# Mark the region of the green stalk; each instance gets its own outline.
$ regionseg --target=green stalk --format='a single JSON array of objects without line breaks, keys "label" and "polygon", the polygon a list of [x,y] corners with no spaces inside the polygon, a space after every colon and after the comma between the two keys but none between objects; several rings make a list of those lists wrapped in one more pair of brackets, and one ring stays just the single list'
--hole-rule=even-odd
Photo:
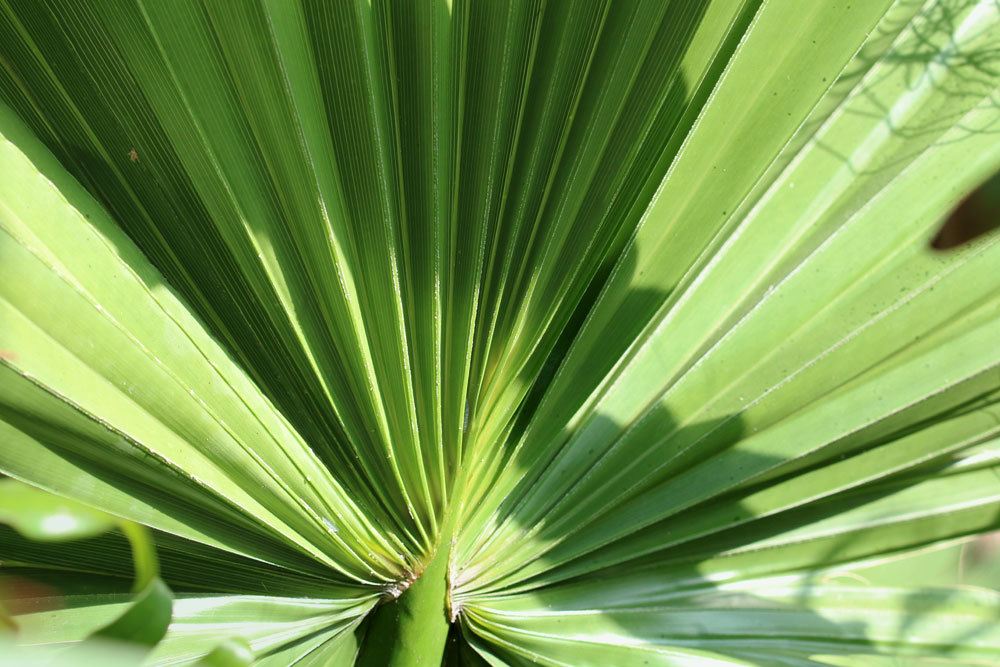
[{"label": "green stalk", "polygon": [[362,667],[424,667],[441,665],[450,627],[447,608],[448,590],[448,567],[452,534],[457,513],[448,510],[433,556],[415,582],[396,600],[381,605],[375,612],[367,632],[357,664]]}]

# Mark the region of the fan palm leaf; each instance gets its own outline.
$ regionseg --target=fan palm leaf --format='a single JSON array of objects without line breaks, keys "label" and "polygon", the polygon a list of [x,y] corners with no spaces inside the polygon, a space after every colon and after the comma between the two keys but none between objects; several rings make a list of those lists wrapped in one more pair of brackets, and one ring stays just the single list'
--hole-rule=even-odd
[{"label": "fan palm leaf", "polygon": [[[1000,525],[1000,236],[988,234],[947,252],[931,249],[943,219],[1000,168],[1000,7],[995,0],[686,0],[454,2],[2,0],[0,29],[0,473],[154,531],[162,578],[175,594],[171,629],[147,659],[158,664],[236,660],[249,651],[260,664],[837,665],[932,661],[990,665],[1000,660],[1000,593],[983,588],[935,587],[918,574],[928,555]],[[59,646],[84,639],[128,608],[132,552],[117,532],[56,546],[1,530],[2,571],[45,582],[63,594],[14,596],[13,619],[25,644]]]}]

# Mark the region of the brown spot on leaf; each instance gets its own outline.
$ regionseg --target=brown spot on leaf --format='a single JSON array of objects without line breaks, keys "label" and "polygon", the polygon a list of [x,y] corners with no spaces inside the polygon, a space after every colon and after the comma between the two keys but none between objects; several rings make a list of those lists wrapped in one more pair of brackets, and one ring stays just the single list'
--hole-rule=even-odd
[{"label": "brown spot on leaf", "polygon": [[64,600],[59,590],[43,583],[18,576],[8,576],[0,580],[0,601],[7,612],[13,615],[54,610],[64,607]]},{"label": "brown spot on leaf", "polygon": [[970,194],[953,210],[932,241],[931,246],[937,250],[948,250],[962,246],[1000,227],[1000,173],[998,173]]},{"label": "brown spot on leaf", "polygon": [[139,160],[139,156],[137,151],[135,148],[131,148],[128,154],[129,159],[133,162],[138,162]]}]

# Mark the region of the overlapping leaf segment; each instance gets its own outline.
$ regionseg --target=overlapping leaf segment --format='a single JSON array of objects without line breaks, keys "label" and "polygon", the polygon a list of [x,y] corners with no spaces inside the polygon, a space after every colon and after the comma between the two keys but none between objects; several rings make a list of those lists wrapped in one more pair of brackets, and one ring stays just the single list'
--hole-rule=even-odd
[{"label": "overlapping leaf segment", "polygon": [[[1000,647],[1000,601],[994,591],[897,589],[862,571],[907,550],[996,527],[1000,494],[1000,241],[995,235],[951,254],[926,249],[947,210],[1000,167],[1000,7],[994,0],[442,2],[4,0],[0,13],[0,471],[157,529],[164,578],[178,594],[174,626],[154,656],[163,661],[197,657],[226,635],[246,637],[266,665],[352,663],[376,602],[405,591],[435,557],[448,559],[445,598],[466,642],[447,660],[499,664],[848,664],[854,654],[911,654],[996,662]],[[111,535],[64,549],[33,545],[4,530],[0,558],[73,593],[62,611],[20,616],[22,629],[40,643],[72,640],[116,614],[131,568],[126,544]]]}]

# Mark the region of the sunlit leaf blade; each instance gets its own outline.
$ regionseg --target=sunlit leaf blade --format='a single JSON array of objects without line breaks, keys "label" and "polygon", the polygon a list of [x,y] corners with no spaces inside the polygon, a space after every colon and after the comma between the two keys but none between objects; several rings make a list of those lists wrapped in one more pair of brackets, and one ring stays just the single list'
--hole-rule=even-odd
[{"label": "sunlit leaf blade", "polygon": [[[717,234],[683,267],[684,236],[708,229],[709,209],[721,203],[710,188],[760,151],[719,156],[720,132],[734,132],[728,106],[708,107],[667,177],[634,242],[636,259],[627,258],[605,289],[509,464],[487,488],[489,494],[466,526],[468,567],[457,579],[471,606],[479,595],[577,576],[658,551],[642,562],[671,561],[670,548],[703,535],[696,561],[709,564],[725,543],[751,545],[755,535],[776,535],[737,563],[719,564],[720,571],[750,574],[761,568],[805,568],[834,558],[848,561],[997,526],[998,487],[994,470],[950,479],[906,495],[912,479],[895,482],[901,472],[990,439],[997,435],[998,246],[990,240],[946,260],[926,252],[928,240],[957,197],[997,169],[997,79],[987,64],[1000,21],[992,3],[932,4],[924,8],[902,2],[882,16],[870,2],[858,10],[880,26],[871,38],[858,15],[859,38],[825,87],[803,81],[801,93],[814,86],[806,120],[789,123],[776,114],[755,128],[755,139],[785,141],[782,153],[762,177],[747,170],[749,195],[722,210]],[[769,32],[784,22],[781,10],[765,5],[715,93],[716,99],[789,90],[759,74],[769,68],[777,79],[819,73],[793,57],[795,46],[834,48],[851,33],[829,30],[829,20],[844,20],[842,8],[818,6],[789,49],[789,59],[774,61]],[[639,283],[661,291],[643,312],[629,296]],[[901,493],[898,503],[875,502],[871,516],[851,514],[885,493]],[[621,326],[649,317],[638,339],[621,338]],[[829,537],[815,520],[830,515]],[[608,585],[598,573],[594,586]]]},{"label": "sunlit leaf blade", "polygon": [[[614,337],[634,278],[611,279],[524,436],[512,463],[503,470],[468,525],[469,581],[511,573],[520,579],[575,558],[724,493],[835,461],[934,420],[997,387],[998,277],[998,245],[989,241],[947,259],[928,253],[927,239],[956,196],[1000,165],[1000,151],[989,129],[996,123],[996,80],[973,66],[976,49],[989,49],[1000,25],[997,9],[992,3],[970,3],[944,27],[936,7],[902,16],[906,8],[897,6],[879,21],[879,30],[826,86],[816,86],[811,116],[795,127],[778,118],[757,134],[786,136],[785,154],[753,189],[745,204],[720,222],[718,241],[708,245],[669,297],[669,272],[676,271],[677,247],[668,243],[680,224],[704,225],[712,196],[691,200],[691,215],[678,215],[670,189],[687,178],[702,178],[705,152],[681,152],[635,239],[637,273],[662,282],[662,302],[624,357],[602,341]],[[770,49],[769,32],[783,21],[780,10],[765,6],[714,94],[762,94],[770,78],[739,73]],[[688,141],[718,141],[723,110],[710,106]],[[905,56],[929,39],[941,55],[916,73]],[[796,36],[803,44],[845,37],[821,22]],[[769,65],[775,76],[803,75],[803,63],[790,58]],[[986,416],[966,446],[994,435],[995,417]],[[913,450],[912,464],[933,453]],[[607,360],[606,377],[592,375]],[[939,454],[960,443],[943,442]],[[734,155],[725,169],[741,165]]]},{"label": "sunlit leaf blade", "polygon": [[[119,515],[158,526],[152,512],[135,506],[131,499],[171,494],[191,525],[205,524],[206,506],[233,517],[235,526],[213,525],[217,546],[235,532],[234,550],[246,552],[247,535],[289,546],[358,579],[377,577],[375,567],[387,568],[392,551],[296,434],[192,318],[102,210],[6,110],[0,128],[6,141],[0,147],[3,172],[13,176],[3,180],[0,239],[3,324],[0,346],[7,351],[0,370],[5,439],[0,464],[9,473],[61,493],[104,506]],[[131,478],[119,505],[111,505],[86,482],[88,475],[108,484]],[[162,524],[163,529],[197,538],[174,520]],[[59,461],[51,467],[39,467],[39,456]],[[376,548],[384,552],[382,562],[374,560]],[[325,555],[339,551],[338,563]],[[252,555],[266,557],[266,548]]]},{"label": "sunlit leaf blade", "polygon": [[[18,50],[1,84],[36,131],[47,125],[44,116],[65,118],[67,122],[40,134],[79,179],[93,189],[163,274],[192,304],[213,331],[355,495],[384,521],[398,521],[400,534],[411,548],[428,545],[428,532],[442,500],[440,447],[419,447],[418,432],[433,433],[433,424],[419,424],[410,383],[429,355],[438,356],[430,339],[404,337],[403,311],[418,306],[400,294],[400,279],[408,274],[398,219],[401,203],[388,178],[392,172],[389,73],[367,53],[386,47],[386,16],[362,5],[317,3],[172,4],[121,2],[107,9],[60,2],[7,5],[0,29]],[[420,358],[407,359],[408,346],[420,344]],[[23,95],[25,81],[33,92],[30,102]],[[94,159],[108,166],[95,170]]]},{"label": "sunlit leaf blade", "polygon": [[[351,631],[372,604],[333,600],[248,596],[204,596],[178,595],[174,603],[174,620],[166,637],[149,655],[148,664],[171,664],[195,660],[209,653],[226,637],[237,638],[247,642],[255,655],[265,659],[261,664],[267,664],[267,656],[273,656],[273,664],[293,664],[294,656],[314,649],[310,642],[329,642]],[[54,645],[80,641],[102,623],[113,619],[122,612],[126,604],[119,596],[88,595],[64,597],[65,608],[18,615],[23,643],[41,649],[52,644],[49,654],[58,650]],[[44,605],[45,599],[38,599],[37,604]]]},{"label": "sunlit leaf blade", "polygon": [[925,664],[992,664],[1000,654],[1000,637],[997,633],[1000,599],[996,591],[946,589],[917,591],[865,585],[864,581],[832,580],[831,574],[819,572],[814,575],[755,580],[709,588],[693,587],[654,597],[635,587],[633,595],[608,596],[608,591],[619,590],[612,579],[568,594],[556,587],[549,592],[487,601],[468,611],[467,626],[485,638],[484,649],[510,664],[581,665],[627,664],[676,665],[738,665],[893,664],[893,660],[918,665],[925,663],[920,656],[939,655]]}]

